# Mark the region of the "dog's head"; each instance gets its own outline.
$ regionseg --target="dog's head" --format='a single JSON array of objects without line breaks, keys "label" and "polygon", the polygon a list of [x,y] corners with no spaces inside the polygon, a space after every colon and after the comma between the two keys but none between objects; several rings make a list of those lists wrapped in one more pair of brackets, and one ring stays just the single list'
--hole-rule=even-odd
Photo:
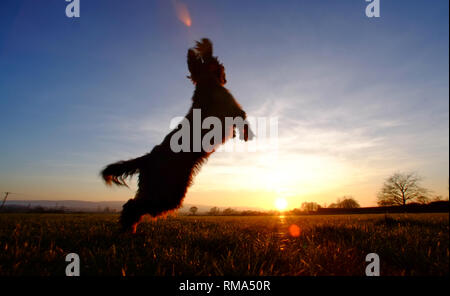
[{"label": "dog's head", "polygon": [[217,57],[212,56],[213,52],[212,42],[208,39],[204,38],[199,42],[197,41],[195,47],[188,50],[188,54],[187,58],[188,68],[191,74],[188,78],[192,80],[195,85],[208,84],[218,84],[222,86],[226,84],[226,80],[225,69],[223,65],[218,61]]}]

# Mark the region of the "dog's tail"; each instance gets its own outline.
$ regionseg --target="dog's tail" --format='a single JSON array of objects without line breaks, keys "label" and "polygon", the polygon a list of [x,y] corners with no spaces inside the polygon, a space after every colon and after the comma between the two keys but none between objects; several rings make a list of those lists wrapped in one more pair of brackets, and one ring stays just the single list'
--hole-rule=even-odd
[{"label": "dog's tail", "polygon": [[104,169],[102,170],[101,175],[107,185],[112,185],[112,183],[121,186],[128,186],[125,179],[139,172],[139,168],[142,164],[143,160],[149,156],[149,154],[126,161],[120,161],[109,165]]}]

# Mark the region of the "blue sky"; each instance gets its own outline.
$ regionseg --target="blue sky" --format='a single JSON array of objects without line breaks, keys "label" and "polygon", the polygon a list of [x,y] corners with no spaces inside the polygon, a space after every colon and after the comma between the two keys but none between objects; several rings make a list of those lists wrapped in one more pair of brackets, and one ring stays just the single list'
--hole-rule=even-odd
[{"label": "blue sky", "polygon": [[11,198],[77,199],[88,200],[125,200],[133,196],[133,190],[106,188],[97,175],[103,166],[113,161],[135,157],[151,150],[169,130],[170,119],[186,114],[194,87],[187,78],[186,52],[199,38],[208,37],[213,41],[216,54],[226,66],[229,89],[250,115],[279,117],[279,148],[276,163],[265,153],[213,155],[189,192],[186,202],[216,205],[271,207],[277,197],[287,198],[290,207],[297,207],[304,201],[315,201],[321,204],[334,202],[341,195],[353,195],[363,205],[373,205],[384,178],[397,171],[415,171],[424,177],[423,185],[444,197],[448,197],[449,161],[449,60],[448,1],[381,0],[381,18],[368,19],[364,12],[367,3],[362,0],[326,1],[183,1],[192,17],[192,27],[186,27],[176,17],[173,1],[81,0],[81,18],[71,20],[65,16],[66,1],[60,0],[37,1],[3,0],[0,4],[0,190],[22,193]]}]

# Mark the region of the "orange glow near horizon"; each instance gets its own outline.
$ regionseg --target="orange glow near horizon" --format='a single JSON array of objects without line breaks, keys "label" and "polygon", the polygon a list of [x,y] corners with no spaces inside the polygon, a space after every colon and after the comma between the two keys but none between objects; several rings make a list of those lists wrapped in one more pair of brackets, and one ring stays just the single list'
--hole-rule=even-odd
[{"label": "orange glow near horizon", "polygon": [[176,1],[174,4],[177,17],[182,23],[188,27],[192,26],[192,22],[189,11],[186,5],[183,3]]}]

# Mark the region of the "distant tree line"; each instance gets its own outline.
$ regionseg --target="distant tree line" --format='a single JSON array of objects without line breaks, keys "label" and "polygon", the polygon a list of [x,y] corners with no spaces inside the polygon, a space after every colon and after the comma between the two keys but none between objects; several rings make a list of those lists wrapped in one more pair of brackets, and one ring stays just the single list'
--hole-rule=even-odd
[{"label": "distant tree line", "polygon": [[345,209],[360,208],[360,204],[351,196],[345,196],[341,199],[338,199],[336,203],[333,203],[328,206],[328,208],[341,208]]},{"label": "distant tree line", "polygon": [[34,206],[14,205],[5,205],[0,211],[2,213],[66,213],[67,209],[63,207],[54,207],[50,208],[39,206]]},{"label": "distant tree line", "polygon": [[231,208],[226,208],[222,210],[221,210],[217,207],[213,207],[205,214],[213,216],[252,216],[271,215],[275,215],[278,213],[275,211],[266,211],[246,210],[241,211]]},{"label": "distant tree line", "polygon": [[[377,195],[377,202],[379,207],[385,207],[400,206],[405,207],[408,205],[435,205],[441,201],[445,203],[441,196],[437,196],[431,197],[431,191],[425,188],[420,185],[422,178],[415,173],[410,172],[408,173],[395,173],[386,178],[380,190]],[[315,202],[303,202],[299,208],[295,208],[289,211],[280,212],[275,210],[267,211],[245,210],[241,211],[231,208],[226,208],[222,210],[217,207],[213,207],[207,212],[202,214],[214,216],[264,216],[285,214],[288,215],[313,214],[324,208]],[[63,207],[51,207],[51,208],[39,206],[10,205],[6,204],[0,211],[0,212],[35,213],[57,213],[92,212],[115,213],[116,209],[98,207],[96,211],[85,211],[73,210]],[[360,204],[351,196],[343,196],[334,203],[328,205],[327,209],[344,209],[355,209],[360,208]],[[191,206],[189,210],[190,215],[196,216],[199,209],[195,206]],[[177,210],[174,215],[180,214]]]},{"label": "distant tree line", "polygon": [[17,205],[13,204],[11,205],[6,205],[0,209],[0,213],[79,213],[83,212],[100,213],[115,213],[117,209],[112,209],[109,207],[104,207],[106,208],[98,207],[95,211],[94,209],[90,210],[75,209],[62,206],[46,207],[41,206],[37,205],[38,206],[24,205]]}]

